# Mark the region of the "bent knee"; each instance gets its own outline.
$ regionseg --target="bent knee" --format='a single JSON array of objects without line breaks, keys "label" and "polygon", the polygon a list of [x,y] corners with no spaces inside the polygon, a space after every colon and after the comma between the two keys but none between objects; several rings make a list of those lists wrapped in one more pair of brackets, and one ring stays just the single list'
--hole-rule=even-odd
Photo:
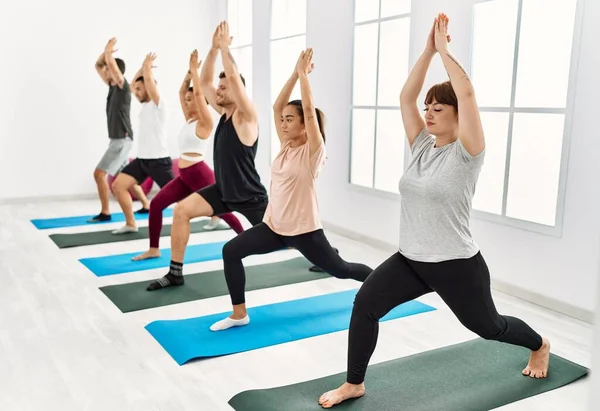
[{"label": "bent knee", "polygon": [[99,180],[101,180],[105,178],[107,174],[105,171],[99,169],[95,169],[93,175],[94,179],[98,181]]},{"label": "bent knee", "polygon": [[386,313],[379,309],[378,308],[378,299],[374,296],[367,292],[361,292],[364,288],[360,288],[354,299],[352,316],[360,316],[367,317],[373,321],[377,321],[385,315]]},{"label": "bent knee", "polygon": [[244,250],[243,244],[240,243],[240,241],[236,241],[238,237],[234,237],[233,239],[229,241],[224,245],[222,250],[223,260],[240,260],[246,257]]}]

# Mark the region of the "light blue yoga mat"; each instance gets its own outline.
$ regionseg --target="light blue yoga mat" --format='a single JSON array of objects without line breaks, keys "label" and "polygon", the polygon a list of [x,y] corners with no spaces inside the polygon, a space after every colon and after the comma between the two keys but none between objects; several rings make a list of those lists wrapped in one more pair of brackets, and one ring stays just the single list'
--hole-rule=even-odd
[{"label": "light blue yoga mat", "polygon": [[[248,309],[251,323],[246,326],[231,328],[223,331],[213,332],[209,328],[212,324],[230,315],[230,312],[194,318],[179,320],[154,321],[145,327],[149,332],[178,364],[182,365],[193,359],[226,355],[252,350],[340,331],[348,329],[353,307],[354,298],[358,290],[351,290],[314,297],[255,307]],[[435,310],[435,308],[414,300],[397,307],[380,320],[385,321]]]},{"label": "light blue yoga mat", "polygon": [[[171,248],[160,249],[162,257],[139,261],[132,261],[132,258],[142,253],[142,251],[131,253],[80,259],[79,261],[95,274],[99,277],[165,267],[169,267],[171,259]],[[216,260],[222,258],[222,249],[227,241],[210,243],[193,245],[186,248],[184,260],[184,264],[188,264],[200,262]]]},{"label": "light blue yoga mat", "polygon": [[[87,222],[96,215],[88,215],[56,218],[44,219],[35,219],[31,220],[35,227],[41,230],[45,229],[49,229],[89,225],[105,224],[119,222],[125,222],[125,217],[123,213],[113,213],[111,221],[101,222]],[[134,213],[136,220],[147,220],[149,215],[148,213]],[[173,217],[173,208],[168,208],[163,211],[163,217]]]}]

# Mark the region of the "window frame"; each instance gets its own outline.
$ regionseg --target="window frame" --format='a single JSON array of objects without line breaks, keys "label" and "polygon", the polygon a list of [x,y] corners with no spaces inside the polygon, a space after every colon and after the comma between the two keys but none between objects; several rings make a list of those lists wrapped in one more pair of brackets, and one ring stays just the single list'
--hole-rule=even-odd
[{"label": "window frame", "polygon": [[[246,48],[250,48],[252,53],[251,65],[253,64],[254,58],[254,51],[253,47],[254,41],[254,36],[252,36],[252,40],[248,43],[242,43],[241,45],[233,46],[229,47],[230,51],[239,50]],[[226,0],[226,6],[225,4],[226,9],[227,21],[229,18],[229,14],[230,0]],[[254,90],[253,84],[251,86],[251,92],[249,97],[252,99]],[[249,80],[253,83],[253,72],[251,79],[245,78],[245,80]],[[254,20],[252,15],[251,22],[252,20],[252,27],[254,24]],[[253,3],[254,0],[249,0]],[[241,68],[240,71],[244,71]],[[253,29],[251,32],[253,33]]]},{"label": "window frame", "polygon": [[[306,9],[304,27],[304,32],[297,34],[289,35],[278,37],[272,37],[273,2],[278,0],[271,0],[270,4],[269,31],[269,75],[269,100],[271,100],[271,95],[273,86],[272,82],[273,76],[271,71],[273,66],[272,61],[273,56],[271,52],[273,41],[282,41],[300,37],[304,37],[305,41],[304,43],[306,48],[307,29],[308,23],[308,0],[305,1],[305,5]],[[279,138],[276,130],[275,129],[273,117],[271,113],[271,122],[270,126],[271,136],[269,148],[269,164],[273,164],[272,163],[279,151],[275,152],[274,153],[273,146],[275,142],[279,142]],[[276,101],[270,101],[270,106],[271,108]],[[278,87],[283,87],[283,83],[282,85]]]},{"label": "window frame", "polygon": [[[519,107],[515,107],[515,101],[518,73],[520,37],[522,17],[523,0],[515,0],[518,1],[516,23],[515,44],[513,59],[510,102],[508,107],[479,106],[480,112],[508,113],[509,117],[506,150],[501,214],[497,214],[472,208],[472,216],[480,220],[492,222],[558,238],[562,236],[566,194],[566,183],[568,168],[573,121],[575,92],[577,83],[577,73],[583,16],[583,0],[576,0],[568,82],[565,108]],[[560,159],[554,226],[508,216],[506,214],[511,158],[511,152],[514,123],[514,115],[523,113],[540,114],[564,114],[564,122],[562,139],[561,160]],[[473,38],[475,21],[474,12],[471,21],[471,42]],[[473,9],[479,4],[497,0],[476,0],[473,4]],[[470,57],[470,66],[472,66],[473,58],[473,48],[471,43]]]},{"label": "window frame", "polygon": [[[379,78],[381,31],[380,24],[388,21],[399,20],[405,18],[411,18],[410,24],[412,25],[412,1],[411,1],[411,12],[381,18],[381,0],[377,0],[378,4],[378,18],[356,22],[356,0],[352,0],[353,11],[352,42],[350,78],[352,83],[351,88],[350,105],[349,109],[350,113],[349,119],[350,123],[349,128],[350,133],[348,159],[348,169],[346,185],[352,190],[360,193],[371,194],[384,198],[398,200],[399,194],[380,189],[375,187],[377,150],[377,124],[379,110],[400,110],[399,98],[400,90],[398,90],[398,106],[378,105],[379,91]],[[377,44],[376,79],[375,84],[375,104],[371,106],[367,105],[354,105],[354,77],[355,37],[356,27],[372,24],[378,23]],[[355,109],[363,109],[374,110],[374,124],[373,133],[374,137],[373,154],[373,175],[371,187],[367,187],[352,183],[352,160],[353,138],[353,121]],[[403,168],[405,171],[409,157],[406,138],[403,139],[404,164]],[[408,49],[409,47],[409,63],[411,60],[411,39],[409,38]]]},{"label": "window frame", "polygon": [[[506,205],[508,186],[509,163],[505,163],[505,168],[502,215],[474,209],[471,218],[558,238],[562,237],[566,194],[566,184],[571,143],[575,98],[584,12],[584,0],[577,0],[576,6],[572,41],[566,104],[564,110],[519,108],[515,112],[514,103],[518,58],[516,53],[513,65],[513,74],[511,96],[511,108],[497,108],[497,112],[512,112],[509,119],[509,135],[507,139],[507,153],[511,146],[514,113],[554,113],[558,112],[565,115],[563,131],[562,147],[554,227],[538,223],[506,216]],[[373,187],[366,187],[351,183],[353,132],[353,108],[374,108],[376,112],[374,133],[376,133],[377,121],[377,109],[397,108],[393,106],[354,106],[353,102],[354,94],[354,62],[355,26],[399,18],[394,16],[381,19],[375,19],[357,23],[353,21],[351,62],[351,72],[352,90],[349,105],[350,116],[349,135],[348,169],[346,187],[351,191],[380,198],[398,201],[400,194],[374,188],[375,168],[375,160],[373,164]],[[469,60],[464,63],[466,69],[471,73],[473,54],[474,15],[472,15],[470,31]],[[518,0],[517,32],[515,38],[517,46],[515,52],[518,53],[518,48],[523,0]],[[404,139],[405,150],[404,169],[408,166],[410,158],[410,150],[407,150],[408,142]],[[414,65],[412,37],[409,41],[409,60],[412,64],[410,70]],[[478,4],[496,0],[473,0],[472,9]],[[482,107],[481,112],[494,112],[493,107]],[[378,33],[378,58],[377,67],[379,67],[379,39],[380,33]],[[375,134],[374,153],[375,157],[377,140]],[[377,88],[378,86],[379,74],[377,70]],[[410,13],[398,16],[411,16]],[[355,0],[353,6],[356,11]]]}]

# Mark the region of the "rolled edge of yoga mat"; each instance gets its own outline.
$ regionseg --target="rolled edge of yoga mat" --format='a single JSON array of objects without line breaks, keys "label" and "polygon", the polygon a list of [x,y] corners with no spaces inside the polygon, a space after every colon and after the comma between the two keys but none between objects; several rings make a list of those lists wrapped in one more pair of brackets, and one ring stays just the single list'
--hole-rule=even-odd
[{"label": "rolled edge of yoga mat", "polygon": [[[425,411],[437,410],[452,411],[487,411],[556,389],[586,377],[589,370],[585,367],[551,353],[548,378],[536,379],[520,374],[529,359],[529,351],[521,347],[479,338],[470,341],[419,353],[369,366],[365,380],[366,392],[362,398],[346,401],[333,407],[334,410],[371,411],[394,411],[398,410]],[[346,372],[277,387],[242,391],[231,398],[228,403],[237,411],[274,411],[284,409],[288,411],[298,411],[323,410],[317,400],[323,393],[337,388],[345,381]]]}]

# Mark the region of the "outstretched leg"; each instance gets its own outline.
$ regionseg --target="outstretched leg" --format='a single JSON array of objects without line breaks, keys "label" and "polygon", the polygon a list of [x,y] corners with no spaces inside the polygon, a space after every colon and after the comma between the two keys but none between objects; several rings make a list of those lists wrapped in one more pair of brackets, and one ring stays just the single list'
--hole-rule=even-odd
[{"label": "outstretched leg", "polygon": [[216,323],[211,326],[211,330],[216,331],[224,330],[233,326],[246,325],[249,321],[246,308],[245,299],[245,282],[246,284],[245,272],[242,260],[251,255],[265,254],[282,249],[286,246],[282,241],[279,235],[274,232],[263,222],[241,233],[225,244],[223,251],[224,273],[233,307],[233,314],[229,317]]},{"label": "outstretched leg", "polygon": [[395,307],[432,291],[416,274],[407,263],[406,258],[399,253],[395,253],[372,272],[356,294],[349,330],[347,379],[345,383],[337,389],[325,393],[319,399],[319,404],[325,408],[330,408],[348,399],[360,397],[365,393],[364,381],[368,364],[376,346],[379,328],[379,320]]},{"label": "outstretched leg", "polygon": [[323,230],[321,229],[315,231],[291,237],[285,237],[287,244],[292,246],[302,253],[310,262],[319,267],[325,272],[335,277],[343,279],[353,279],[362,282],[372,273],[372,268],[360,263],[350,263],[342,259],[334,248],[330,244],[325,235]]},{"label": "outstretched leg", "polygon": [[419,275],[446,303],[464,326],[484,339],[498,341],[527,348],[532,351],[529,363],[523,370],[523,374],[535,378],[543,378],[547,376],[550,352],[550,344],[548,340],[543,338],[521,319],[509,316],[502,316],[497,311],[491,295],[489,270],[482,255],[479,253],[468,259],[457,259],[434,264],[414,262],[408,262]]},{"label": "outstretched leg", "polygon": [[163,221],[163,210],[173,204],[184,199],[193,192],[189,189],[180,178],[175,178],[160,190],[158,194],[153,199],[150,204],[149,217],[149,238],[150,246],[149,250],[144,253],[133,258],[136,261],[160,257],[159,244]]}]

